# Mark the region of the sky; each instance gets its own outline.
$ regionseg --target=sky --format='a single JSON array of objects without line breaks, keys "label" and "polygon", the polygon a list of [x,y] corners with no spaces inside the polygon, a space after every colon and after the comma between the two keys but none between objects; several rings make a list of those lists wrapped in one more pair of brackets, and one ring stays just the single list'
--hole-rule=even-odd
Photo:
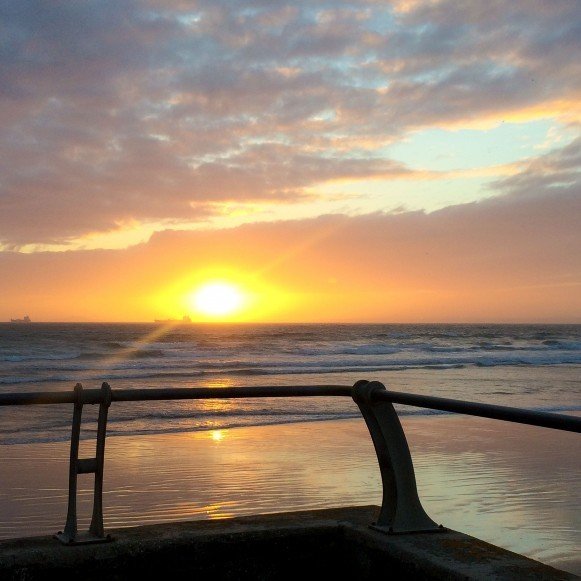
[{"label": "sky", "polygon": [[194,320],[216,320],[210,313],[196,312],[195,292],[208,282],[219,281],[239,290],[243,306],[226,318],[237,321],[278,322],[581,322],[581,5],[577,0],[449,1],[444,0],[344,1],[130,1],[42,2],[0,1],[0,321],[29,314],[34,321],[142,321],[191,315]]}]

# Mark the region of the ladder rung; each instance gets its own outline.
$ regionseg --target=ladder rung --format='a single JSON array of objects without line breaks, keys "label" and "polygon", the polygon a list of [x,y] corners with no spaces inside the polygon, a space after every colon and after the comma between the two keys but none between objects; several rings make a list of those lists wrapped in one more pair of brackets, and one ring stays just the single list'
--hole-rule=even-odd
[{"label": "ladder rung", "polygon": [[81,459],[77,460],[77,473],[80,474],[91,473],[95,473],[97,469],[97,458],[91,458],[89,459]]}]

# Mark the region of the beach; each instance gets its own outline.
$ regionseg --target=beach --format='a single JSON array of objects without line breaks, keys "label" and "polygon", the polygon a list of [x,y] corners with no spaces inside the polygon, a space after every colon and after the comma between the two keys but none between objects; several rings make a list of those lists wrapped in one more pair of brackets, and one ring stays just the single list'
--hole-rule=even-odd
[{"label": "beach", "polygon": [[[337,420],[178,433],[109,437],[106,450],[104,498],[105,526],[110,528],[191,519],[220,519],[244,515],[381,503],[381,483],[372,443],[362,419]],[[578,486],[581,445],[577,434],[461,416],[407,417],[402,419],[414,461],[420,497],[429,515],[444,525],[574,573],[581,574],[581,561],[576,553],[580,543],[581,494]],[[4,445],[0,467],[0,510],[3,515],[0,534],[4,538],[53,533],[63,528],[66,512],[68,465],[68,443]],[[92,499],[92,476],[80,478],[79,508],[81,529],[88,526]],[[81,456],[92,456],[92,444],[85,439]]]}]

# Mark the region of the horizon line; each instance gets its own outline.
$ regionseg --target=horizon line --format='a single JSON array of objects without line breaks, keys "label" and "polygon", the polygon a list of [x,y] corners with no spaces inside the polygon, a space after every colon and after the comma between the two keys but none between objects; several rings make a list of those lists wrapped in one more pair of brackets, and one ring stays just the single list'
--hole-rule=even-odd
[{"label": "horizon line", "polygon": [[9,321],[0,321],[0,324],[12,325],[19,327],[25,327],[38,324],[92,324],[99,325],[106,324],[143,325],[147,324],[160,326],[164,325],[173,326],[204,325],[318,325],[472,325],[476,326],[481,325],[581,325],[581,320],[563,322],[565,321],[410,321],[406,322],[372,321],[295,321],[291,322],[285,321],[239,321],[213,320],[183,322],[179,320],[168,322],[144,321],[85,321],[81,320],[73,321],[44,320],[22,323]]}]

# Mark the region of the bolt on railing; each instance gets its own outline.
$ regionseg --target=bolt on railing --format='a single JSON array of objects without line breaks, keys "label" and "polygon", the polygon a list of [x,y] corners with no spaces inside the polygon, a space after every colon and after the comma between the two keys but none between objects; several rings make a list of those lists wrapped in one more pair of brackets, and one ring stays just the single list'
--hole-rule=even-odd
[{"label": "bolt on railing", "polygon": [[[337,385],[230,387],[222,388],[170,388],[114,390],[105,382],[100,389],[84,389],[78,383],[73,392],[45,392],[0,394],[0,406],[74,403],[70,455],[68,508],[65,528],[55,536],[62,542],[69,545],[111,541],[111,537],[104,534],[102,501],[104,457],[108,408],[113,402],[201,399],[223,399],[281,397],[352,397],[359,408],[369,430],[378,460],[383,488],[382,504],[377,521],[371,525],[375,529],[392,534],[436,532],[445,530],[442,525],[437,525],[424,511],[419,498],[411,455],[403,429],[393,405],[395,403],[581,433],[581,418],[577,417],[518,408],[389,391],[381,382],[361,380],[353,386]],[[76,499],[78,474],[95,473],[93,513],[89,531],[80,535],[77,529]],[[86,404],[99,404],[96,452],[95,458],[78,459],[82,408]]]}]

